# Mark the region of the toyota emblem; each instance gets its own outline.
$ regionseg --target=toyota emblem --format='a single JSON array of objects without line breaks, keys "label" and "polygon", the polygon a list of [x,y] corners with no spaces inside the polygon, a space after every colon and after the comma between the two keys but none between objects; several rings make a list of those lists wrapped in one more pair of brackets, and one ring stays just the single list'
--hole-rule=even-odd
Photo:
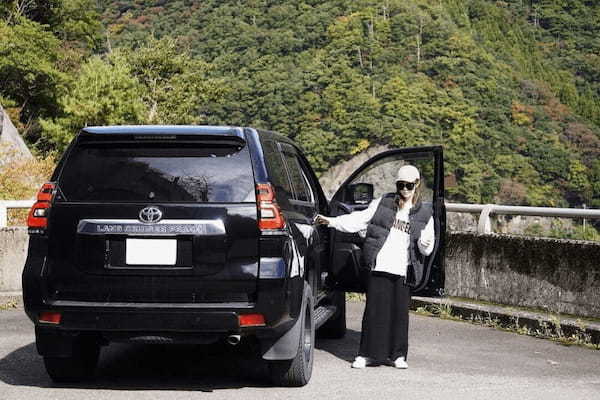
[{"label": "toyota emblem", "polygon": [[139,214],[139,220],[144,223],[155,223],[159,222],[162,218],[162,214],[161,210],[156,207],[147,207],[141,210]]}]

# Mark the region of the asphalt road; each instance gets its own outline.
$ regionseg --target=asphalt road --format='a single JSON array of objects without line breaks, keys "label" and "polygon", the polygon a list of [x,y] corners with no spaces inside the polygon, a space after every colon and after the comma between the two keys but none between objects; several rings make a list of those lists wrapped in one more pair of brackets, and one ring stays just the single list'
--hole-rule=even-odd
[{"label": "asphalt road", "polygon": [[272,388],[263,377],[264,369],[262,364],[243,355],[242,348],[113,344],[103,349],[97,375],[93,382],[80,385],[59,386],[52,383],[45,373],[42,360],[37,354],[34,341],[33,326],[21,310],[0,311],[0,400],[61,399],[93,400],[108,399],[187,399],[192,398],[261,400],[265,399],[367,399],[505,399],[600,399],[600,352],[576,347],[565,347],[552,342],[453,321],[411,314],[409,370],[399,370],[385,366],[356,370],[349,368],[359,343],[363,303],[348,303],[348,334],[343,340],[318,340],[312,380],[303,388]]}]

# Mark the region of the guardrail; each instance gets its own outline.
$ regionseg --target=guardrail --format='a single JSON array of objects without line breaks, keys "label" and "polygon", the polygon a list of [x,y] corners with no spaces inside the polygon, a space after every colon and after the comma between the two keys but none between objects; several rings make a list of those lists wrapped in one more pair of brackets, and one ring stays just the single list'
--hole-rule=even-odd
[{"label": "guardrail", "polygon": [[[582,209],[562,208],[544,207],[510,206],[490,204],[484,204],[446,203],[446,212],[458,212],[475,214],[479,214],[477,233],[492,234],[490,215],[494,214],[499,215],[518,215],[575,218],[600,218],[600,210],[596,209]],[[28,209],[32,207],[35,201],[33,200],[11,200],[7,201],[0,201],[0,228],[7,227],[7,210],[23,208]]]},{"label": "guardrail", "polygon": [[0,200],[0,228],[6,227],[8,223],[8,209],[28,209],[32,207],[36,200]]},{"label": "guardrail", "polygon": [[487,234],[492,233],[490,217],[491,214],[502,215],[518,215],[573,218],[600,218],[600,210],[596,209],[582,209],[564,208],[542,207],[516,206],[509,206],[489,204],[482,205],[478,204],[450,203],[446,203],[446,212],[459,212],[476,214],[480,214],[478,222],[477,232]]}]

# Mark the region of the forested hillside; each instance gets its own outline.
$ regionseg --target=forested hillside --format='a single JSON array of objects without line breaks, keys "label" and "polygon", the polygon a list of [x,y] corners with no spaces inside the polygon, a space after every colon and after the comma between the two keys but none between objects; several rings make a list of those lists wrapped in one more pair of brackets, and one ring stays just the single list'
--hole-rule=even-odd
[{"label": "forested hillside", "polygon": [[[315,169],[319,172],[371,146],[384,143],[399,146],[441,144],[445,147],[448,195],[452,201],[579,207],[583,204],[600,208],[600,5],[597,1],[571,0],[382,0],[378,1],[306,0],[297,1],[267,0],[120,0],[51,0],[50,17],[26,10],[20,18],[10,17],[16,12],[5,8],[0,28],[0,83],[0,100],[18,114],[27,138],[43,152],[63,149],[77,129],[86,124],[123,123],[195,123],[249,125],[276,130],[293,138],[305,148]],[[3,40],[8,37],[30,52],[37,52],[22,32],[47,40],[39,61],[44,66],[32,65],[45,80],[32,91],[18,80],[29,82],[27,73],[18,74],[6,68],[6,55],[16,51]]]}]

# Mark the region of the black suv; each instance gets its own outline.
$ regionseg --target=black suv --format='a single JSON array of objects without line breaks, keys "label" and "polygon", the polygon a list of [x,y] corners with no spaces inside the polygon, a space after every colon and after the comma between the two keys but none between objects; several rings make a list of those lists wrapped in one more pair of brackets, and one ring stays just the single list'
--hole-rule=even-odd
[{"label": "black suv", "polygon": [[[60,161],[49,183],[44,184],[28,217],[30,238],[28,256],[23,274],[23,293],[26,312],[35,325],[37,348],[53,381],[75,381],[91,376],[98,361],[100,347],[111,342],[166,343],[201,343],[253,341],[268,366],[274,383],[295,387],[306,384],[311,377],[315,331],[323,337],[340,338],[346,331],[344,290],[363,291],[365,274],[360,261],[361,235],[337,234],[313,223],[316,214],[335,215],[366,207],[373,198],[389,188],[379,187],[408,157],[430,176],[429,192],[437,218],[438,249],[442,248],[444,226],[442,153],[439,147],[398,150],[379,155],[358,169],[328,203],[316,177],[299,148],[291,140],[274,133],[248,128],[196,126],[118,126],[85,128],[76,136]],[[443,286],[442,251],[436,251],[430,258],[428,274],[415,290],[433,292]]]}]

